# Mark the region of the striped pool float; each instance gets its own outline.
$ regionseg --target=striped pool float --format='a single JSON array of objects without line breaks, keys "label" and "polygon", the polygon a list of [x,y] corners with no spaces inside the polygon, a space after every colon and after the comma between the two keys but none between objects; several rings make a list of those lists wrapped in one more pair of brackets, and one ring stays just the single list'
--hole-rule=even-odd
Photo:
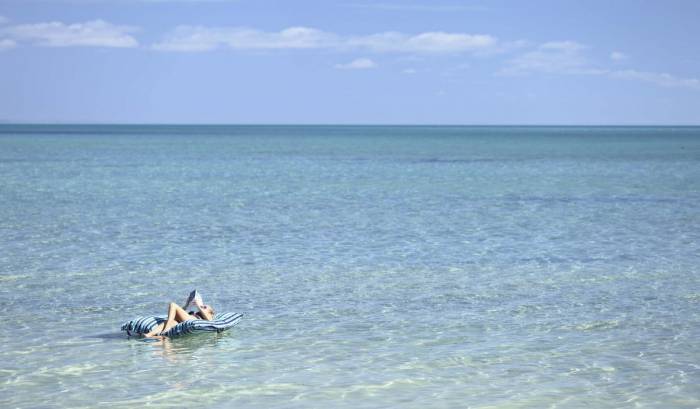
[{"label": "striped pool float", "polygon": [[[244,314],[238,313],[225,312],[216,314],[211,321],[199,319],[185,321],[178,324],[166,332],[159,335],[171,337],[200,332],[222,332],[236,325],[242,318]],[[122,325],[121,330],[126,332],[129,336],[142,335],[148,333],[156,326],[167,320],[163,317],[150,316],[152,317],[140,317],[127,322]]]}]

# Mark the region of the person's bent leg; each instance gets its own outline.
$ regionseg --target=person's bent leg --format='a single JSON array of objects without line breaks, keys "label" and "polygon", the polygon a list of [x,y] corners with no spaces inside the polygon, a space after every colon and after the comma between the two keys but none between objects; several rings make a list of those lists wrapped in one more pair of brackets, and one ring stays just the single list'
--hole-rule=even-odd
[{"label": "person's bent leg", "polygon": [[161,331],[162,333],[166,332],[179,323],[185,321],[189,320],[193,320],[195,318],[190,315],[182,308],[178,305],[171,302],[169,306],[168,313],[168,318],[162,330]]},{"label": "person's bent leg", "polygon": [[194,319],[190,314],[181,307],[178,305],[174,303],[170,303],[169,307],[169,312],[171,311],[170,310],[174,310],[175,315],[175,319],[177,322],[181,322]]}]

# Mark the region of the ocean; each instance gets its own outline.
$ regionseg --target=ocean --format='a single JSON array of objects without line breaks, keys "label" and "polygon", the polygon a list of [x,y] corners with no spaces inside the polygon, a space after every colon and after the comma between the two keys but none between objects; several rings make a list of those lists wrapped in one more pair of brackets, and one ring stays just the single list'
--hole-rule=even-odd
[{"label": "ocean", "polygon": [[[40,125],[0,125],[0,291],[5,319],[0,339],[0,406],[8,408],[103,407],[312,408],[699,408],[700,400],[700,127],[230,126]],[[141,315],[165,315],[169,301],[182,303],[194,287],[219,311],[244,312],[245,318],[232,331],[153,342],[128,337],[119,330],[123,322]]]}]

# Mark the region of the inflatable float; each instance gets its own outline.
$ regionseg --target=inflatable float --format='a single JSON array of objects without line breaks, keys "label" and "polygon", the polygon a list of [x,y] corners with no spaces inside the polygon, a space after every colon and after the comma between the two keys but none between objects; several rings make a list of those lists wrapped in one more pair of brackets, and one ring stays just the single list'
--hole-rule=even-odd
[{"label": "inflatable float", "polygon": [[[166,332],[161,334],[162,336],[173,337],[202,332],[223,332],[235,326],[242,318],[244,314],[238,313],[226,312],[215,314],[211,321],[207,320],[197,319],[181,322]],[[130,336],[136,336],[148,333],[156,326],[167,320],[165,317],[149,316],[151,317],[138,317],[123,324],[121,330],[126,332]]]}]

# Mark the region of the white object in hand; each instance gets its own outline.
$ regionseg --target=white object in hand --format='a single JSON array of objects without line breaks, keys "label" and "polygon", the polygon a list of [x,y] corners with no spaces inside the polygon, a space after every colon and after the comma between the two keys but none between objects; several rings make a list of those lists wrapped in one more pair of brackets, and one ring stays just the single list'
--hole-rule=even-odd
[{"label": "white object in hand", "polygon": [[190,294],[187,300],[183,309],[187,310],[191,307],[194,308],[198,306],[199,305],[203,304],[202,298],[201,296],[195,288]]}]

